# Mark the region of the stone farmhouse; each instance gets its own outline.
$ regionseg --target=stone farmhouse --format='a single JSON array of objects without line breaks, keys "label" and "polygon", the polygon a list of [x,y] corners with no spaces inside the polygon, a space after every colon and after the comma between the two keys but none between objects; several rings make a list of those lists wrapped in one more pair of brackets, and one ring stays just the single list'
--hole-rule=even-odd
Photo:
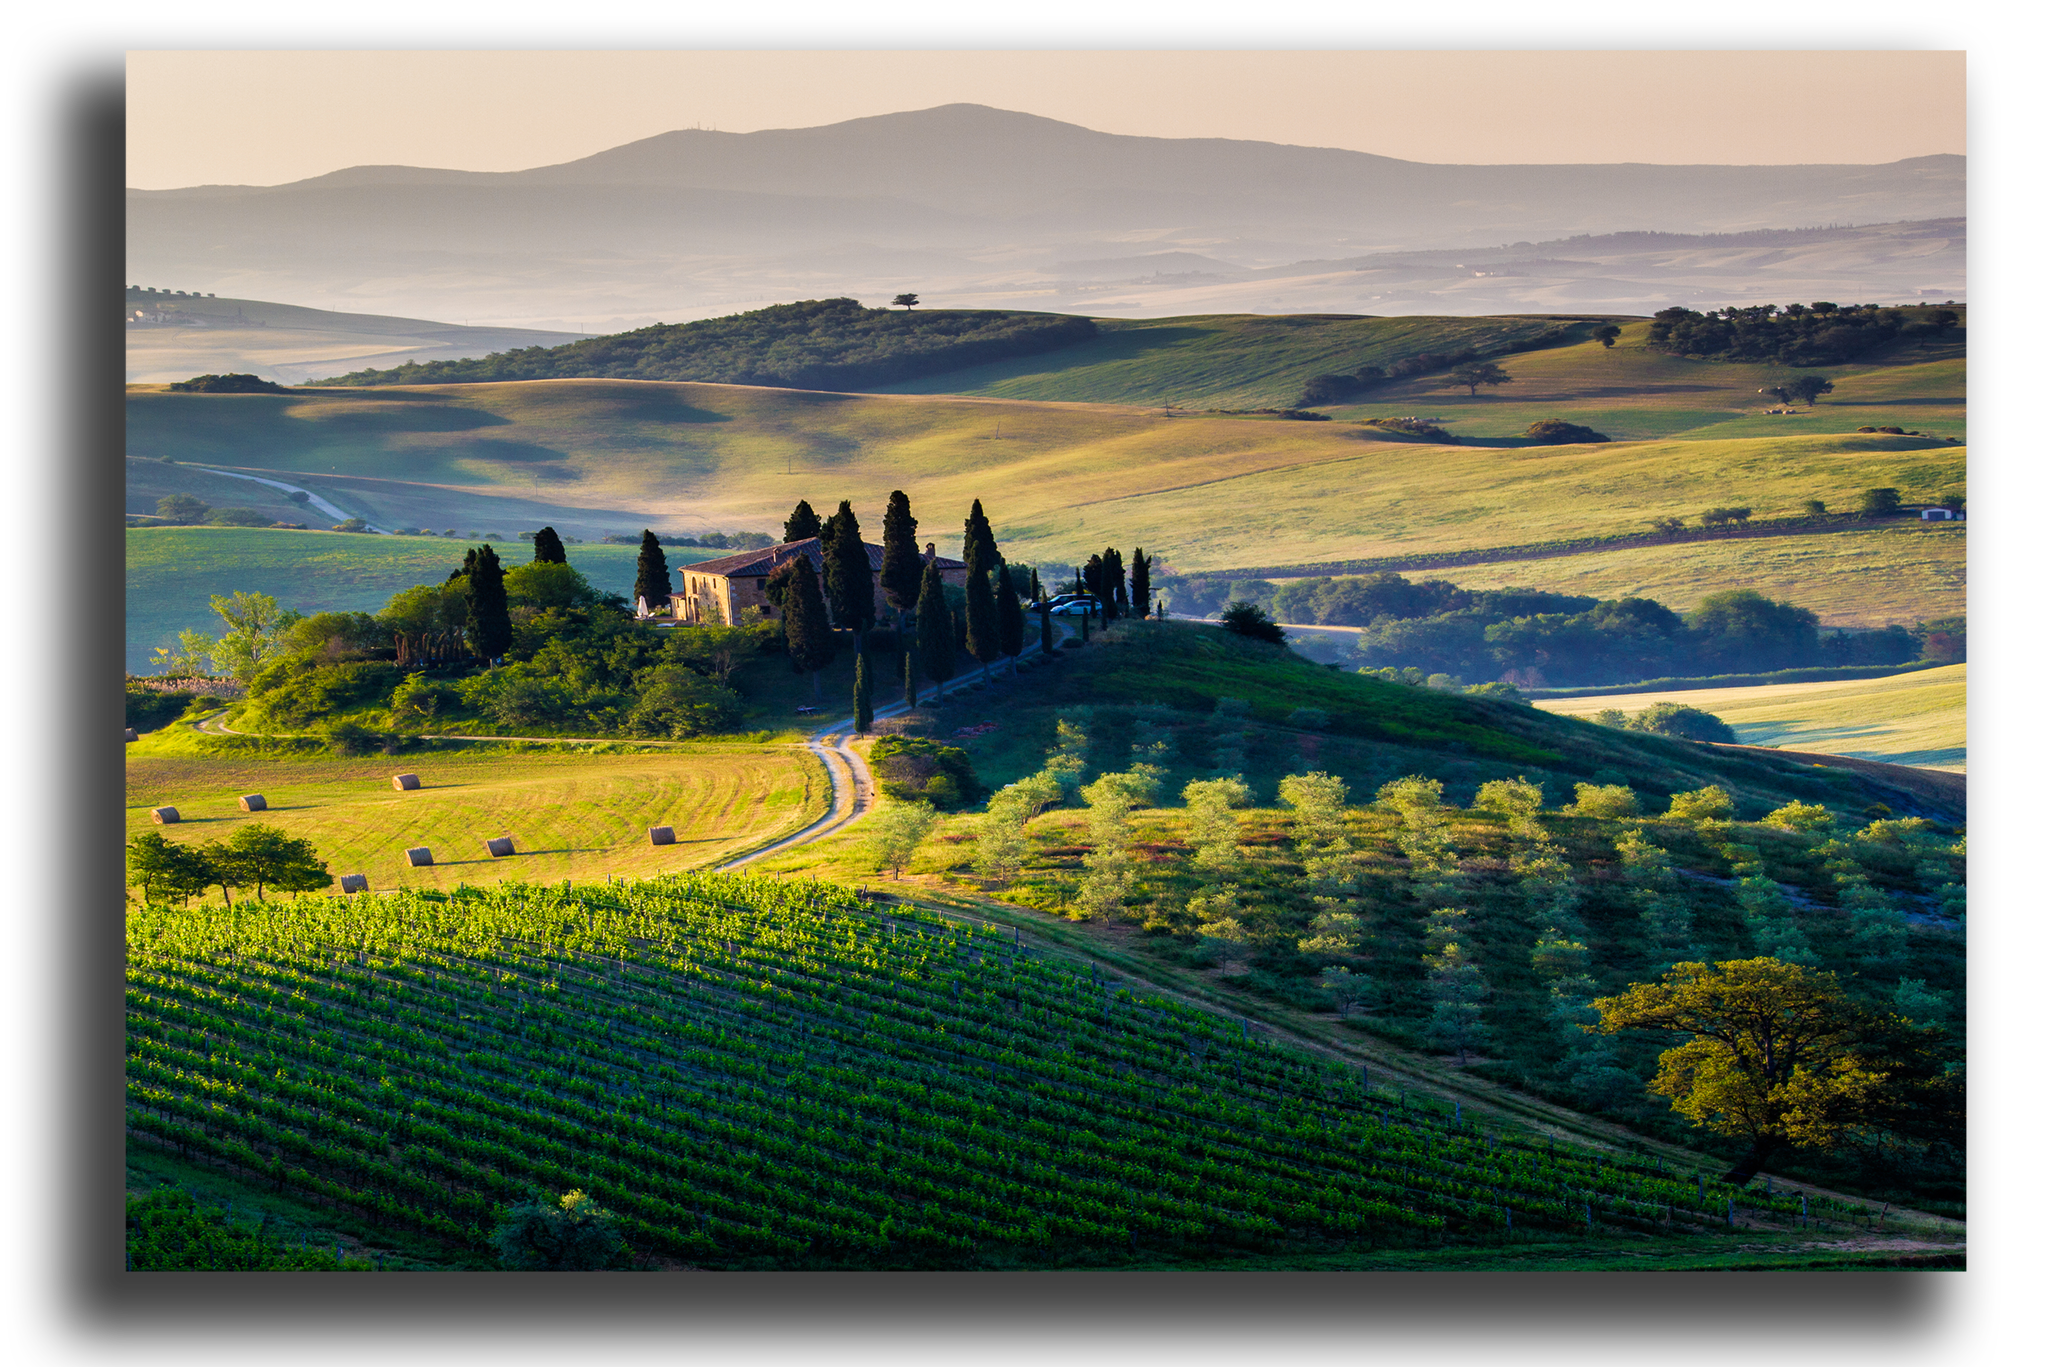
[{"label": "stone farmhouse", "polygon": [[[676,621],[693,624],[731,624],[741,621],[750,609],[758,608],[761,615],[773,619],[777,614],[764,589],[768,579],[777,570],[800,555],[808,559],[823,584],[824,556],[821,540],[815,537],[678,567],[674,573],[681,581],[669,604]],[[884,548],[864,541],[878,621],[891,611],[879,581]],[[936,555],[935,543],[927,543],[923,557],[927,564],[937,562],[943,582],[964,587],[967,576],[964,562]]]}]

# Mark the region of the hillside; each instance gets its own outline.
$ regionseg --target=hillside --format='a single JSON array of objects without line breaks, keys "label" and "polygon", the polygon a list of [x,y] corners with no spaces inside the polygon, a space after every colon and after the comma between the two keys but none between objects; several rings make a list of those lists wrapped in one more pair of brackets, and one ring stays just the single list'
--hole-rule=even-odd
[{"label": "hillside", "polygon": [[473,327],[417,319],[317,309],[235,297],[218,297],[131,286],[125,294],[125,377],[130,384],[174,382],[204,373],[252,373],[287,384],[325,378],[350,369],[472,357],[516,348],[555,346],[572,339],[569,333],[506,327]]}]

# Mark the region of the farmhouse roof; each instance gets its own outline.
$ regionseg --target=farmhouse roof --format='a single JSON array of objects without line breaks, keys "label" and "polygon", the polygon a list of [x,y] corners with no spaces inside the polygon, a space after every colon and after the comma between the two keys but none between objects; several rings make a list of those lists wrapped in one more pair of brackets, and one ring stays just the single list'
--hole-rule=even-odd
[{"label": "farmhouse roof", "polygon": [[[718,559],[684,564],[675,567],[680,572],[705,574],[731,578],[766,577],[799,555],[808,558],[818,572],[823,573],[824,557],[820,538],[813,537],[757,550],[744,552]],[[877,544],[863,542],[871,571],[879,572],[883,562],[883,548]],[[941,569],[965,569],[964,562],[940,556],[935,559]]]}]

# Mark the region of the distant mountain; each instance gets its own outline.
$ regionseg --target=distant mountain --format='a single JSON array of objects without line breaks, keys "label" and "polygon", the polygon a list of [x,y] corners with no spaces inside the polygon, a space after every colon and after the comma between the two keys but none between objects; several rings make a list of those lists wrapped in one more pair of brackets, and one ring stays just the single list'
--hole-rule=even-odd
[{"label": "distant mountain", "polygon": [[1072,308],[1066,283],[1117,278],[1104,262],[1135,257],[1129,276],[1270,269],[1293,261],[1632,231],[1715,233],[1960,217],[1964,211],[1965,159],[1938,155],[1873,166],[1429,165],[1345,150],[1233,140],[1126,137],[980,105],[952,105],[810,128],[748,132],[673,131],[560,165],[499,174],[406,167],[355,167],[287,185],[128,192],[129,278],[175,280],[240,295],[606,331],[800,297],[921,290],[932,303]]}]

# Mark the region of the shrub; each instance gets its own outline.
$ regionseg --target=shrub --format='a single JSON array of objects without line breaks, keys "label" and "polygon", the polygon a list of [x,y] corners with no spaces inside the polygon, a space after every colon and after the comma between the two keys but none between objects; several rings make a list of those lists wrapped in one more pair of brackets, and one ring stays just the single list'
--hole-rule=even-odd
[{"label": "shrub", "polygon": [[1580,783],[1575,785],[1576,802],[1563,810],[1572,815],[1612,820],[1625,819],[1639,814],[1638,798],[1634,791],[1626,784],[1604,785]]},{"label": "shrub", "polygon": [[1824,830],[1833,824],[1833,816],[1825,806],[1794,801],[1774,810],[1763,818],[1763,825],[1791,831],[1810,832]]},{"label": "shrub", "polygon": [[649,671],[637,681],[641,692],[626,722],[634,734],[683,738],[729,730],[737,725],[745,708],[739,694],[681,665],[664,665]]},{"label": "shrub", "polygon": [[1673,794],[1666,817],[1673,820],[1698,821],[1724,821],[1732,815],[1734,808],[1732,795],[1718,785],[1711,785],[1701,789]]},{"label": "shrub", "polygon": [[881,738],[870,752],[869,761],[884,795],[903,803],[929,802],[933,807],[945,812],[979,801],[987,791],[974,772],[971,760],[964,750],[921,737],[895,735]]},{"label": "shrub", "polygon": [[252,527],[270,527],[276,520],[273,515],[246,508],[213,508],[206,516],[207,524],[219,526]]},{"label": "shrub", "polygon": [[256,680],[251,696],[271,718],[287,726],[305,725],[336,712],[389,699],[403,679],[395,665],[381,661],[350,661],[304,668],[302,661],[291,661],[269,668]]},{"label": "shrub", "polygon": [[1252,639],[1277,644],[1284,643],[1286,636],[1284,630],[1268,616],[1265,610],[1254,604],[1240,600],[1232,602],[1220,615],[1219,620],[1229,632]]},{"label": "shrub", "polygon": [[1706,510],[1700,514],[1701,526],[1716,526],[1746,523],[1753,510],[1748,507],[1714,507]]},{"label": "shrub", "polygon": [[1293,709],[1286,719],[1286,725],[1296,729],[1315,731],[1320,731],[1328,728],[1330,720],[1328,712],[1322,709],[1307,707]]},{"label": "shrub", "polygon": [[1859,512],[1865,517],[1892,517],[1900,515],[1901,509],[1899,489],[1887,487],[1864,490],[1859,499]]},{"label": "shrub", "polygon": [[1631,730],[1700,742],[1734,743],[1738,738],[1732,727],[1717,717],[1700,709],[1666,701],[1655,704],[1631,720],[1628,725]]},{"label": "shrub", "polygon": [[234,373],[230,374],[205,374],[180,382],[174,382],[165,387],[172,392],[227,393],[288,393],[284,387],[251,374]]},{"label": "shrub", "polygon": [[1545,419],[1532,424],[1523,434],[1524,438],[1539,444],[1581,444],[1604,443],[1610,441],[1609,437],[1590,428],[1554,419]]},{"label": "shrub", "polygon": [[620,1265],[627,1251],[609,1213],[577,1189],[552,1202],[537,1199],[510,1208],[494,1233],[492,1241],[502,1265],[509,1269],[542,1271],[607,1269]]},{"label": "shrub", "polygon": [[335,754],[345,757],[357,757],[369,755],[385,747],[385,738],[377,732],[353,722],[341,721],[326,727],[322,733],[329,747]]}]

